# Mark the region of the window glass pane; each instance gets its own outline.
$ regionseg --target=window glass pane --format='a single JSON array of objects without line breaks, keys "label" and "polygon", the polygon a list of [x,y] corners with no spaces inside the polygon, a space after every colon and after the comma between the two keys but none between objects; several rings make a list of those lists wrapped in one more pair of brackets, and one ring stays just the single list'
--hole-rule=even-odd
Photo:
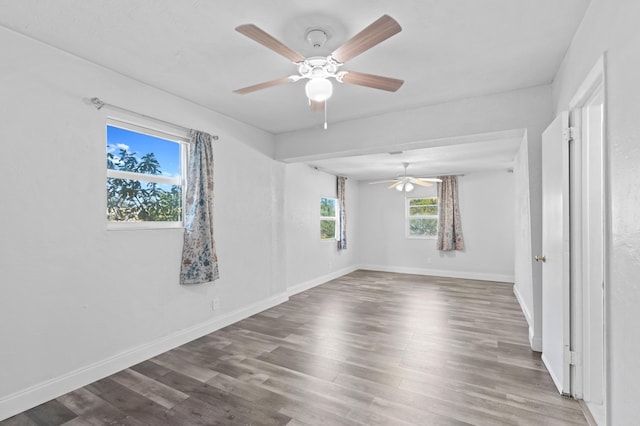
[{"label": "window glass pane", "polygon": [[173,177],[181,177],[180,144],[175,142],[143,134],[109,125],[107,125],[107,168],[140,173]]},{"label": "window glass pane", "polygon": [[409,215],[412,216],[421,215],[419,216],[432,215],[436,215],[438,214],[438,210],[437,205],[427,205],[423,206],[409,207]]},{"label": "window glass pane", "polygon": [[336,200],[329,198],[321,198],[320,211],[320,217],[336,217]]},{"label": "window glass pane", "polygon": [[435,218],[421,218],[417,219],[409,219],[409,236],[437,236],[437,228],[438,220]]},{"label": "window glass pane", "polygon": [[336,221],[334,220],[321,220],[320,223],[320,229],[321,239],[326,239],[335,238],[336,232]]},{"label": "window glass pane", "polygon": [[176,185],[166,185],[138,180],[111,178],[107,178],[107,216],[109,221],[123,222],[156,221],[181,221],[182,215],[182,194],[181,187]]}]

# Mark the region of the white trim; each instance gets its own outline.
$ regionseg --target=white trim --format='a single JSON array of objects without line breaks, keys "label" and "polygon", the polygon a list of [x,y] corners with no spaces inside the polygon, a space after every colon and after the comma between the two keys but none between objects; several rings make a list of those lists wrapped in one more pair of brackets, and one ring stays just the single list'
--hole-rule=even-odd
[{"label": "white trim", "polygon": [[[182,198],[181,200],[182,220],[184,216],[186,196],[188,148],[189,138],[188,131],[183,135],[178,135],[169,131],[157,129],[131,122],[125,120],[108,117],[105,126],[105,131],[109,127],[113,127],[135,133],[148,135],[168,142],[178,144],[180,164],[181,168],[179,177],[171,177],[160,175],[154,175],[106,168],[106,182],[110,179],[123,179],[160,184],[180,186]],[[109,221],[108,214],[105,218],[107,222],[107,230],[141,230],[154,229],[183,228],[183,220],[172,222],[146,221],[127,222]],[[109,146],[108,142],[107,132],[105,132],[105,140]]]},{"label": "white trim", "polygon": [[[157,138],[167,140],[181,144],[187,144],[190,142],[188,130],[182,129],[177,126],[160,125],[154,121],[153,125],[149,123],[150,117],[139,117],[128,119],[114,118],[116,117],[108,116],[105,123],[110,126],[143,134]],[[144,124],[140,124],[140,121],[144,121]]]},{"label": "white trim", "polygon": [[514,294],[529,325],[528,329],[528,333],[530,346],[532,350],[538,352],[542,352],[542,339],[535,335],[534,326],[534,320],[527,306],[524,302],[523,298],[518,289],[516,285],[514,285],[513,290]]},{"label": "white trim", "polygon": [[584,106],[588,100],[599,87],[604,84],[604,78],[605,71],[604,60],[604,56],[600,56],[589,73],[582,83],[569,103],[569,109],[572,110]]},{"label": "white trim", "polygon": [[133,172],[119,170],[113,169],[107,169],[107,178],[111,178],[132,180],[155,183],[180,186],[182,181],[181,177],[176,178],[160,175],[156,175]]},{"label": "white trim", "polygon": [[448,270],[437,270],[421,268],[396,266],[376,265],[365,264],[360,266],[360,269],[384,272],[391,272],[408,274],[434,276],[454,278],[469,279],[500,282],[513,283],[515,279],[513,275],[487,273],[479,272],[472,272]]},{"label": "white trim", "polygon": [[333,272],[292,286],[287,288],[287,294],[289,297],[312,288],[360,269],[359,265],[353,265]]},{"label": "white trim", "polygon": [[533,327],[529,327],[529,341],[531,349],[536,352],[542,352],[542,338],[539,336],[535,336],[535,332]]},{"label": "white trim", "polygon": [[[410,197],[406,196],[406,191],[405,194],[405,238],[409,239],[430,240],[437,240],[438,236],[437,233],[439,223],[440,201],[438,198],[437,194],[433,196]],[[436,199],[437,214],[433,215],[422,215],[410,216],[410,201],[418,199],[428,199],[430,198]],[[410,221],[413,219],[436,219],[436,235],[410,235]],[[422,207],[420,206],[413,206],[416,207]]]},{"label": "white trim", "polygon": [[184,229],[183,223],[180,221],[168,221],[164,222],[156,221],[146,221],[130,222],[122,221],[124,222],[110,221],[107,220],[107,230],[119,231],[124,230],[146,230],[169,229]]},{"label": "white trim", "polygon": [[[516,298],[527,321],[530,326],[533,322],[533,318],[518,289],[517,286],[514,285],[513,291]],[[530,332],[531,334],[531,329]]]},{"label": "white trim", "polygon": [[[585,235],[584,239],[572,238],[572,246],[578,247],[577,259],[581,261],[576,272],[589,280],[575,280],[575,292],[572,296],[572,309],[576,311],[575,320],[572,324],[572,350],[582,352],[584,360],[582,365],[575,366],[575,380],[572,384],[572,396],[584,399],[586,407],[594,407],[593,413],[598,419],[598,424],[606,424],[607,418],[606,407],[611,405],[611,397],[608,384],[610,373],[610,367],[607,340],[608,309],[607,296],[608,260],[607,243],[611,227],[610,220],[610,204],[606,202],[609,175],[607,158],[606,79],[606,56],[602,54],[586,76],[569,103],[575,122],[571,124],[576,126],[582,135],[582,141],[576,145],[585,151],[576,159],[576,163],[583,168],[577,179],[581,186],[574,191],[578,205],[585,214],[584,221],[579,223],[577,235]],[[600,151],[600,187],[593,179],[594,174],[591,169],[595,164],[592,157],[594,144],[585,128],[586,122],[584,115],[589,107],[599,103],[593,101],[599,94],[602,98],[602,121],[600,145],[594,145]],[[590,238],[594,221],[591,211],[595,200],[601,204],[602,226],[599,245],[601,252],[591,250],[596,242]],[[602,269],[599,275],[604,280],[601,298],[591,299],[594,281],[589,265],[600,264]],[[602,324],[593,322],[593,302],[602,306],[601,317]],[[601,388],[593,384],[592,378],[601,377]],[[594,396],[597,401],[600,394],[604,404],[594,403],[590,401]],[[592,340],[599,332],[603,333],[601,343],[594,343],[601,339]],[[601,365],[596,366],[593,356],[598,360],[602,356]],[[594,318],[598,317],[597,307]]]},{"label": "white trim", "polygon": [[64,394],[103,378],[172,349],[246,318],[287,301],[288,297],[286,293],[281,293],[264,300],[221,316],[159,338],[155,340],[132,348],[115,355],[78,369],[11,394],[0,399],[0,421]]},{"label": "white trim", "polygon": [[[334,229],[334,237],[323,238],[320,234],[320,240],[323,241],[328,241],[326,240],[333,241],[338,240],[339,226],[340,226],[339,219],[340,215],[339,208],[339,200],[335,197],[330,197],[320,196],[320,210],[322,210],[322,200],[325,199],[334,201],[334,206],[335,216],[324,216],[320,215],[320,223],[323,221],[334,221],[335,224]],[[322,230],[322,226],[320,229]]]},{"label": "white trim", "polygon": [[606,407],[602,404],[597,404],[583,400],[584,406],[588,411],[592,418],[595,423],[595,426],[606,426]]},{"label": "white trim", "polygon": [[560,380],[554,375],[553,371],[549,366],[549,364],[546,358],[544,352],[541,356],[541,358],[546,368],[556,387],[560,394],[562,394],[562,384]]}]

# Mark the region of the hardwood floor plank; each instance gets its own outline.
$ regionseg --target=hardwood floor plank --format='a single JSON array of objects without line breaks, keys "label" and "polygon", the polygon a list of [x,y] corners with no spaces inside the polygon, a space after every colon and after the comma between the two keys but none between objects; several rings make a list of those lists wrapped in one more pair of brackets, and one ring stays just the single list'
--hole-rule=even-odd
[{"label": "hardwood floor plank", "polygon": [[[203,383],[179,373],[174,372],[160,378],[165,383],[189,395],[189,400],[179,404],[175,410],[169,410],[175,413],[181,413],[179,417],[183,415],[184,411],[195,404],[202,409],[202,404],[193,402],[197,400],[211,407],[205,407],[208,411],[214,410],[218,413],[222,413],[225,422],[231,420],[246,424],[264,424],[275,425],[286,424],[291,418],[276,411],[272,405],[262,404],[262,399],[267,399],[268,395],[264,392],[261,398],[252,401],[242,396],[229,392],[220,386],[214,386],[209,383]],[[218,383],[218,375],[211,380]]]},{"label": "hardwood floor plank", "polygon": [[155,425],[404,425],[587,425],[577,401],[559,395],[538,353],[530,351],[527,325],[510,284],[504,283],[359,270],[296,295],[284,303],[98,381],[1,422],[1,426]]},{"label": "hardwood floor plank", "polygon": [[26,413],[21,413],[1,422],[0,423],[4,426],[39,426],[36,422],[29,418]]},{"label": "hardwood floor plank", "polygon": [[111,376],[112,380],[136,392],[158,404],[166,408],[171,408],[178,403],[188,398],[187,394],[163,384],[131,369],[126,369]]},{"label": "hardwood floor plank", "polygon": [[121,411],[145,424],[161,424],[165,416],[166,409],[160,405],[149,399],[112,380],[111,378],[106,378],[88,385],[84,388],[95,394]]},{"label": "hardwood floor plank", "polygon": [[170,351],[153,358],[150,361],[155,364],[164,367],[168,370],[167,373],[173,370],[200,381],[205,382],[209,380],[218,373],[210,369],[189,361],[180,356],[181,355],[177,352]]},{"label": "hardwood floor plank", "polygon": [[117,425],[140,426],[144,424],[125,413],[83,387],[77,390],[64,395],[58,398],[58,400],[80,416],[69,422],[64,423],[65,426],[82,425],[97,425],[112,424]]},{"label": "hardwood floor plank", "polygon": [[28,411],[26,414],[28,418],[38,425],[47,425],[52,423],[57,424],[61,424],[71,420],[78,416],[75,413],[59,401],[54,399],[38,406]]}]

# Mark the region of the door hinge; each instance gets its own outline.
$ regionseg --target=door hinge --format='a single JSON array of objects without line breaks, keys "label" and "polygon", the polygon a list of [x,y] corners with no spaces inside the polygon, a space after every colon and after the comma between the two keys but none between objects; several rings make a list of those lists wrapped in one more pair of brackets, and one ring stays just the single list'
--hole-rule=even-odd
[{"label": "door hinge", "polygon": [[579,139],[579,130],[577,127],[571,126],[572,127],[565,128],[563,131],[563,136],[564,140],[568,142],[571,141],[575,141]]},{"label": "door hinge", "polygon": [[565,348],[565,364],[573,365],[576,366],[580,366],[582,363],[582,355],[581,353],[576,351],[572,351],[567,348]]}]

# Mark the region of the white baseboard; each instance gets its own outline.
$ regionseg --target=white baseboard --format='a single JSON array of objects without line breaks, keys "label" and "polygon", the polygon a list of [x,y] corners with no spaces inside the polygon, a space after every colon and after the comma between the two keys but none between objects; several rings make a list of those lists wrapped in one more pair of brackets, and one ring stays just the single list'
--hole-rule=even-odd
[{"label": "white baseboard", "polygon": [[530,346],[533,351],[540,352],[542,351],[542,342],[541,338],[535,335],[533,323],[533,318],[518,289],[514,284],[514,293],[528,324],[529,334],[529,338]]},{"label": "white baseboard", "polygon": [[89,365],[6,396],[0,399],[0,420],[5,419],[69,392],[156,356],[160,354],[260,312],[287,301],[288,297],[285,292],[265,300],[237,310],[224,315],[165,336]]},{"label": "white baseboard", "polygon": [[[588,401],[582,401],[581,407],[583,407],[583,412],[586,410],[585,416],[590,426],[606,425],[606,409],[604,404],[599,404]],[[591,418],[587,417],[587,412],[591,417]]]},{"label": "white baseboard", "polygon": [[562,394],[562,384],[561,382],[554,373],[554,372],[549,366],[549,364],[546,358],[544,352],[541,357],[542,360],[559,393]]},{"label": "white baseboard", "polygon": [[289,297],[332,280],[360,269],[359,265],[353,265],[319,277],[295,285],[287,289],[287,294]]},{"label": "white baseboard", "polygon": [[531,330],[532,319],[532,316],[519,291],[517,287],[517,286],[514,285],[513,290],[515,296],[528,323]]},{"label": "white baseboard", "polygon": [[533,327],[529,326],[529,339],[530,345],[532,350],[536,352],[542,352],[542,338],[538,336],[535,335]]},{"label": "white baseboard", "polygon": [[470,279],[488,281],[512,283],[514,282],[514,275],[495,274],[476,272],[472,272],[449,270],[438,270],[421,268],[366,264],[364,265],[360,265],[360,269],[370,270],[384,272],[389,272],[422,275],[446,277],[453,278]]}]

